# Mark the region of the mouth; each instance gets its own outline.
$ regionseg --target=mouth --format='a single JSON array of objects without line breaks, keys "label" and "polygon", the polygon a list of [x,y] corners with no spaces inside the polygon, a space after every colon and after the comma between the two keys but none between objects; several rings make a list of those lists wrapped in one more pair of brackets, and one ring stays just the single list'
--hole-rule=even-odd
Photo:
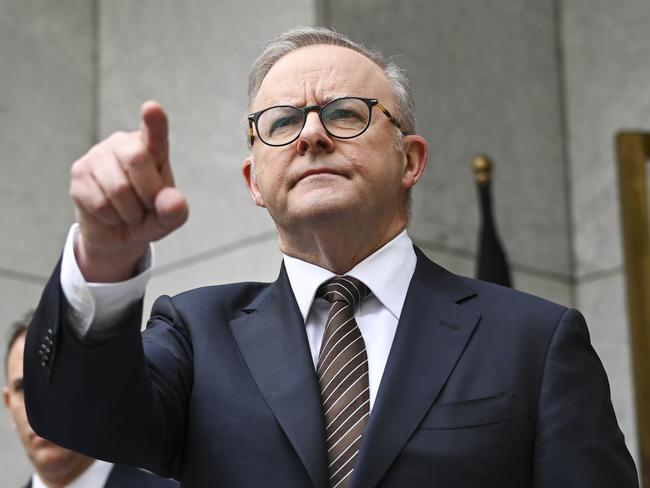
[{"label": "mouth", "polygon": [[306,180],[320,177],[335,176],[342,176],[341,173],[331,168],[312,168],[300,174],[296,180],[296,184],[302,181]]}]

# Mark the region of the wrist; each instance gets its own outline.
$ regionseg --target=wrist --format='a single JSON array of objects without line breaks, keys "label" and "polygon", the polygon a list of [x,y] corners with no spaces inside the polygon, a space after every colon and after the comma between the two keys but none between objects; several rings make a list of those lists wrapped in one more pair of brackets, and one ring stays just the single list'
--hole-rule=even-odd
[{"label": "wrist", "polygon": [[94,245],[84,238],[83,234],[80,233],[74,247],[75,259],[84,278],[87,282],[102,283],[107,283],[125,281],[133,277],[137,272],[138,264],[148,249],[148,243],[140,245],[122,246],[118,249],[111,249],[101,245]]}]

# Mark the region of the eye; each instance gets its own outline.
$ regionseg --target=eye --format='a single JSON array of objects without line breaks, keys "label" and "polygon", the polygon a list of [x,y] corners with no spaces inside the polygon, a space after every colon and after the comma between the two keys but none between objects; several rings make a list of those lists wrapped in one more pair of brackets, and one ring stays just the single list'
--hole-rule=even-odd
[{"label": "eye", "polygon": [[289,115],[273,119],[270,124],[268,130],[268,134],[272,136],[275,131],[289,128],[293,128],[299,124],[299,117],[294,114]]},{"label": "eye", "polygon": [[354,119],[359,120],[363,119],[362,115],[356,111],[351,109],[341,108],[337,108],[330,111],[328,111],[326,115],[327,119],[332,121],[339,120],[347,120]]},{"label": "eye", "polygon": [[22,378],[21,378],[14,381],[12,387],[13,391],[18,394],[22,394],[23,392],[24,386],[23,388],[24,383]]},{"label": "eye", "polygon": [[368,107],[362,100],[355,98],[342,98],[333,101],[326,106],[321,115],[323,122],[331,133],[338,136],[348,137],[355,132],[361,130],[368,125],[369,112]]}]

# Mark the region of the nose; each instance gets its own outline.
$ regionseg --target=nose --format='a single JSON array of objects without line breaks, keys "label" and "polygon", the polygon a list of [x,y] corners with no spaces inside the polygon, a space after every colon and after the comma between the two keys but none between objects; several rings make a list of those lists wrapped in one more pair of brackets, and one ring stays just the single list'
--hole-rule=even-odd
[{"label": "nose", "polygon": [[306,153],[331,152],[334,150],[334,142],[321,123],[318,113],[314,111],[308,113],[306,119],[303,129],[297,141],[297,150],[300,155],[305,155]]}]

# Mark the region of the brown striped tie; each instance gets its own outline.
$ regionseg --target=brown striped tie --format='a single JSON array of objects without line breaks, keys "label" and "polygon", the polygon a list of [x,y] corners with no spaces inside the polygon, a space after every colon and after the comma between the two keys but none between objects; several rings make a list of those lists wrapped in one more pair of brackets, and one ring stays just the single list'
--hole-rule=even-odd
[{"label": "brown striped tie", "polygon": [[316,297],[322,297],[331,303],[321,347],[317,369],[324,411],[331,487],[342,488],[348,486],[354,468],[364,429],[368,421],[369,411],[369,390],[367,356],[364,341],[354,318],[354,306],[362,300],[369,292],[368,288],[356,278],[345,276],[332,278],[319,287]]}]

